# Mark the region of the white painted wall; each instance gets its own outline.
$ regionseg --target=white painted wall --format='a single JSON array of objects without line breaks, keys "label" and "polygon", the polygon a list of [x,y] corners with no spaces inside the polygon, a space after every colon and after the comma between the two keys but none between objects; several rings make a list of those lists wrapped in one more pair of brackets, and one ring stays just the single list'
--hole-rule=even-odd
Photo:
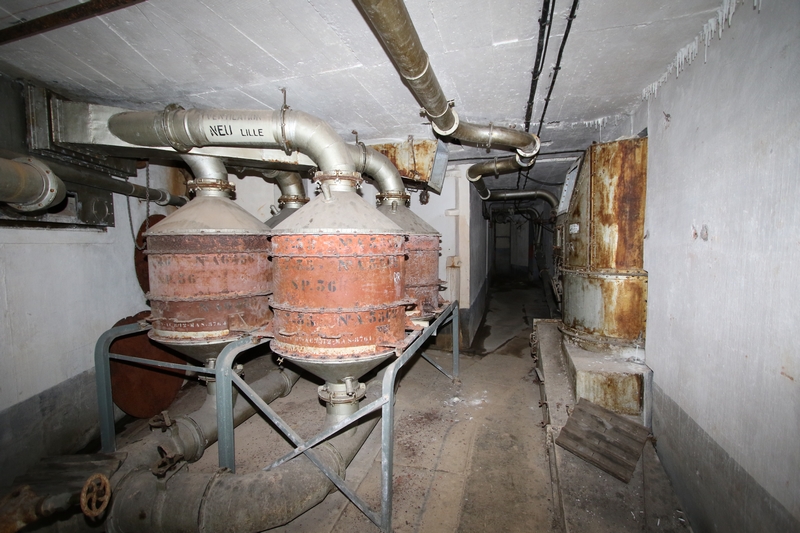
[{"label": "white painted wall", "polygon": [[740,465],[796,518],[800,518],[800,310],[800,208],[800,151],[797,144],[800,137],[800,4],[794,0],[769,1],[762,4],[760,13],[746,4],[734,14],[733,25],[709,46],[707,64],[703,64],[703,54],[676,79],[670,79],[648,103],[649,148],[645,254],[645,267],[649,274],[647,364],[654,370],[654,381]]},{"label": "white painted wall", "polygon": [[520,216],[516,216],[512,221],[510,229],[511,235],[511,266],[520,267],[527,269],[529,265],[528,257],[529,253],[529,227],[530,225],[526,219]]},{"label": "white painted wall", "polygon": [[[94,367],[93,352],[98,337],[118,320],[147,308],[143,293],[136,280],[133,261],[134,245],[127,217],[126,201],[123,196],[113,195],[117,226],[106,231],[75,229],[34,229],[0,228],[0,377],[0,411],[34,396],[66,380]],[[152,166],[151,171],[152,186],[166,188],[174,169]],[[131,198],[134,229],[138,230],[145,217],[145,203]],[[151,213],[165,213],[167,209],[152,204]],[[133,181],[144,185],[144,170]]]}]

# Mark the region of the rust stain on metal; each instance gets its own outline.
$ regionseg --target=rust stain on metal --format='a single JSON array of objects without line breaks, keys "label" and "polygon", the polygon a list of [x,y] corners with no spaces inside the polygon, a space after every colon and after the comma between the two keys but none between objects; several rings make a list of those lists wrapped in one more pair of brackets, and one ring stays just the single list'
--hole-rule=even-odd
[{"label": "rust stain on metal", "polygon": [[273,285],[274,333],[273,350],[285,356],[307,359],[323,359],[342,360],[368,356],[387,351],[385,346],[399,344],[404,339],[406,298],[404,235],[342,234],[289,234],[273,236]]},{"label": "rust stain on metal", "polygon": [[589,398],[595,403],[620,414],[636,415],[640,414],[643,398],[644,382],[642,374],[609,372],[599,371],[585,377],[580,387],[580,394]]},{"label": "rust stain on metal", "polygon": [[570,205],[567,217],[565,241],[566,248],[565,265],[574,268],[587,268],[589,264],[590,196],[591,176],[591,163],[590,158],[586,158],[581,168]]},{"label": "rust stain on metal", "polygon": [[408,259],[406,267],[406,291],[409,297],[415,300],[418,309],[424,317],[432,316],[439,307],[439,269],[440,239],[438,235],[410,235],[406,244]]},{"label": "rust stain on metal", "polygon": [[606,336],[623,339],[634,340],[645,338],[646,320],[646,313],[647,283],[646,278],[637,276],[629,278],[623,278],[617,283],[604,283],[600,286],[605,308],[603,315],[604,319],[602,326]]},{"label": "rust stain on metal", "polygon": [[40,517],[37,510],[45,498],[35,493],[30,486],[26,485],[20,487],[16,487],[0,501],[0,533],[15,533],[27,525],[38,521]]},{"label": "rust stain on metal", "polygon": [[591,188],[592,221],[591,236],[591,266],[593,270],[640,270],[643,266],[643,242],[647,155],[647,139],[633,139],[593,146],[591,158],[593,170]]},{"label": "rust stain on metal", "polygon": [[[580,333],[623,341],[641,343],[645,340],[646,321],[647,277],[642,275],[635,276],[599,274],[583,272],[565,271],[565,289],[564,324]],[[596,302],[601,302],[598,309]]]},{"label": "rust stain on metal", "polygon": [[206,234],[184,235],[155,235],[148,237],[148,254],[150,285],[148,296],[152,307],[153,337],[159,340],[176,339],[212,340],[227,336],[233,331],[249,331],[266,325],[271,319],[267,296],[271,291],[272,266],[269,257],[269,237],[264,235]]},{"label": "rust stain on metal", "polygon": [[370,147],[383,154],[395,165],[403,178],[415,181],[428,182],[430,178],[438,142],[434,140],[415,140],[401,143],[391,143],[372,145]]}]

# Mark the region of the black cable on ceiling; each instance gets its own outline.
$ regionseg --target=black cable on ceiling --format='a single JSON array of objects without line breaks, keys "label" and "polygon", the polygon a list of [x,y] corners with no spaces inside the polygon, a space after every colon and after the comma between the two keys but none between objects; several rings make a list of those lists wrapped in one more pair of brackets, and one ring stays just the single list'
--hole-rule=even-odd
[{"label": "black cable on ceiling", "polygon": [[[572,6],[567,21],[566,27],[559,50],[556,63],[553,69],[553,73],[551,81],[540,120],[536,136],[540,136],[546,114],[559,71],[560,71],[563,54],[568,37],[571,30],[572,23],[576,16],[579,0],[573,0]],[[529,177],[530,172],[535,165],[536,160],[534,159],[533,165],[527,169],[525,181],[522,188],[525,189],[528,179],[541,184],[542,182]],[[521,178],[522,173],[520,169],[518,174],[517,186]]]},{"label": "black cable on ceiling", "polygon": [[541,16],[539,20],[539,32],[535,62],[532,72],[532,76],[529,97],[526,105],[525,122],[525,131],[529,133],[531,119],[533,110],[533,106],[539,78],[544,67],[544,61],[549,41],[550,29],[552,26],[553,13],[555,10],[555,0],[543,0]]},{"label": "black cable on ceiling", "polygon": [[556,81],[559,72],[564,50],[566,45],[573,21],[576,17],[576,13],[578,6],[579,0],[573,0],[573,1],[564,35],[562,40],[557,58],[556,64],[553,70],[553,74],[551,82],[545,102],[538,128],[537,136],[539,136],[543,126],[546,113]]}]

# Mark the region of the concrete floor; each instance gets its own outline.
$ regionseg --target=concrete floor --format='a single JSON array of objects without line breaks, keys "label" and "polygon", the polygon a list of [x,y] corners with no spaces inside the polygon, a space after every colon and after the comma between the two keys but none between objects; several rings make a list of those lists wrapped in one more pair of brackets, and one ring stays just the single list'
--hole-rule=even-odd
[{"label": "concrete floor", "polygon": [[[461,384],[455,384],[420,357],[412,363],[400,381],[396,406],[393,520],[395,532],[549,531],[556,529],[551,504],[550,476],[537,386],[533,379],[534,365],[528,342],[532,320],[546,313],[540,286],[512,284],[491,291],[488,316],[473,350],[461,356]],[[379,531],[361,512],[337,491],[316,507],[285,526],[274,530],[287,533],[312,532]],[[254,417],[236,431],[237,473],[259,469],[292,448],[258,417]],[[326,413],[316,398],[317,381],[301,379],[288,397],[274,401],[272,407],[305,437],[311,437],[322,427]],[[380,504],[380,432],[375,430],[348,470],[347,481],[376,510]],[[191,466],[193,470],[215,471],[217,448],[212,446],[201,461]],[[430,349],[426,352],[445,368],[452,368],[452,354]]]},{"label": "concrete floor", "polygon": [[[511,532],[680,531],[685,527],[667,479],[650,445],[651,462],[638,465],[637,472],[656,470],[660,477],[650,475],[647,491],[641,480],[625,485],[552,444],[558,426],[542,427],[541,396],[529,342],[533,319],[548,316],[541,285],[509,281],[490,290],[487,316],[471,348],[462,352],[460,382],[454,383],[422,358],[413,359],[402,373],[396,397],[394,468],[393,529],[399,532]],[[283,527],[272,530],[284,533],[368,532],[380,530],[337,490],[317,506]],[[291,445],[259,415],[242,424],[235,432],[237,473],[257,471],[293,449]],[[301,378],[289,396],[272,402],[274,410],[304,438],[315,436],[325,425],[325,409],[317,397],[318,378]],[[347,483],[376,511],[380,506],[380,430],[375,430],[347,470]],[[206,392],[202,386],[187,387],[169,410],[173,415],[191,411],[200,406]],[[557,371],[548,380],[547,394],[558,409],[574,402],[574,395],[564,381],[563,399],[557,400],[559,376]],[[217,468],[217,445],[212,445],[201,460],[186,467],[192,471],[215,472]],[[247,379],[252,381],[274,366],[271,357],[259,357],[246,366]],[[452,354],[430,348],[425,352],[446,369],[452,368]],[[146,430],[145,423],[130,427],[120,438],[121,444]],[[656,503],[645,504],[642,495],[646,492],[655,494]]]}]

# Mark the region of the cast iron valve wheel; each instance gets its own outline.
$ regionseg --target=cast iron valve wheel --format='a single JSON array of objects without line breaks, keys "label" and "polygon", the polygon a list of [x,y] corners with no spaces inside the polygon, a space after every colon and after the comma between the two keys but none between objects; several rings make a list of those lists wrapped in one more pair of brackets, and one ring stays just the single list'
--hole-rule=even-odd
[{"label": "cast iron valve wheel", "polygon": [[87,517],[96,518],[103,514],[107,507],[111,498],[111,489],[109,479],[104,475],[100,473],[96,473],[88,478],[83,487],[80,497],[81,510]]}]

